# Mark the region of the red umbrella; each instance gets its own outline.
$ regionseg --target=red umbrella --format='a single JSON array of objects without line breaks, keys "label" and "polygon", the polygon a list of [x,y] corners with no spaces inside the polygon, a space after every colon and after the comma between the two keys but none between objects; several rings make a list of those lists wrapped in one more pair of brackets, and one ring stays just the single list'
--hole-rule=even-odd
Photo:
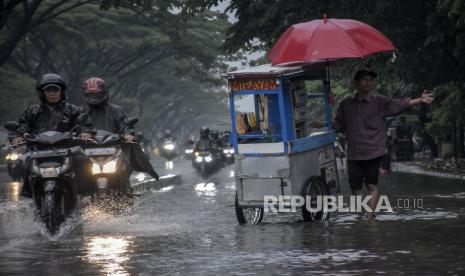
[{"label": "red umbrella", "polygon": [[396,50],[392,42],[381,33],[372,27],[360,21],[344,19],[325,19],[321,20],[314,20],[293,25],[286,30],[281,36],[271,50],[268,55],[273,65],[294,65],[298,64],[324,60],[344,58],[361,58],[376,53]]}]

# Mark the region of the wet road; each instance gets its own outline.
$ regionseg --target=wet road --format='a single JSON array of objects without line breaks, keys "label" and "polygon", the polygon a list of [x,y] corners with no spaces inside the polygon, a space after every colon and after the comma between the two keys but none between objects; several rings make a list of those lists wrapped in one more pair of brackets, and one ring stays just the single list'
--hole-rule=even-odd
[{"label": "wet road", "polygon": [[465,182],[399,174],[383,180],[381,193],[387,195],[394,204],[398,198],[423,199],[423,209],[405,209],[395,208],[394,214],[381,214],[376,221],[358,220],[356,214],[335,214],[329,221],[321,223],[302,223],[299,214],[274,215],[266,213],[263,224],[243,226],[237,224],[234,212],[234,182],[230,175],[231,168],[226,168],[210,180],[213,184],[204,184],[185,160],[174,163],[174,171],[181,171],[183,184],[148,193],[138,198],[136,205],[125,216],[113,217],[94,210],[86,212],[83,218],[71,220],[57,238],[52,239],[42,234],[41,228],[33,221],[28,200],[17,201],[18,183],[1,182],[0,223],[0,275],[133,275],[289,275],[334,274],[372,275],[376,273],[382,274],[465,275]]}]

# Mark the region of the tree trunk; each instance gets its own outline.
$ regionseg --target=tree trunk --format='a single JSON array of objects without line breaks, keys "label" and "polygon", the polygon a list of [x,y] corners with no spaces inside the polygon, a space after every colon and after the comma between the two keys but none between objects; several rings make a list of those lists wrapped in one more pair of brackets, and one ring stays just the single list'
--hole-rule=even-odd
[{"label": "tree trunk", "polygon": [[17,45],[21,40],[26,32],[31,21],[33,16],[37,10],[42,0],[36,0],[34,1],[23,2],[23,15],[19,23],[15,27],[8,39],[0,45],[0,67],[4,64],[11,54]]},{"label": "tree trunk", "polygon": [[463,125],[461,124],[459,124],[459,136],[458,138],[459,142],[458,144],[459,158],[464,158],[464,140],[465,136],[463,132],[464,132]]}]

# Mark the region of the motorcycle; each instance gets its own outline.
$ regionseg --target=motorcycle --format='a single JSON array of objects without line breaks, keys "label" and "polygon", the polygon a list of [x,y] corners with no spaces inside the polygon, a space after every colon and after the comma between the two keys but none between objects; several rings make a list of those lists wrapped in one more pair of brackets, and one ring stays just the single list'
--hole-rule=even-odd
[{"label": "motorcycle", "polygon": [[194,152],[195,144],[190,144],[186,145],[186,146],[184,150],[184,155],[185,159],[189,160],[193,160],[194,158]]},{"label": "motorcycle", "polygon": [[86,144],[84,152],[91,162],[91,174],[89,178],[90,186],[95,188],[92,198],[92,206],[97,206],[108,213],[117,213],[123,210],[128,206],[133,205],[132,196],[132,191],[130,187],[129,178],[132,171],[128,165],[129,161],[123,151],[124,138],[120,135],[98,129],[96,134],[93,138],[91,142]]},{"label": "motorcycle", "polygon": [[[46,131],[37,135],[26,134],[25,138],[28,151],[23,157],[27,165],[27,180],[30,186],[35,212],[36,219],[40,219],[44,224],[48,232],[53,235],[57,232],[63,222],[76,210],[78,205],[77,186],[75,166],[75,156],[82,152],[79,146],[81,139],[75,137],[72,129],[71,131],[67,132]],[[7,130],[16,131],[20,125],[16,122],[10,122],[4,125]],[[80,115],[78,122],[84,121]]]},{"label": "motorcycle", "polygon": [[193,166],[197,171],[203,178],[207,178],[211,175],[217,172],[220,168],[218,160],[215,157],[210,151],[206,150],[201,150],[203,151],[195,151],[194,155],[195,157],[192,163]]},{"label": "motorcycle", "polygon": [[412,140],[413,148],[414,152],[419,153],[426,157],[430,157],[432,152],[431,148],[424,140],[421,136],[416,133],[413,134]]},{"label": "motorcycle", "polygon": [[10,147],[8,153],[5,158],[6,160],[8,173],[10,177],[11,177],[13,181],[20,181],[24,178],[25,168],[24,163],[22,157],[25,149]]},{"label": "motorcycle", "polygon": [[235,153],[234,148],[233,148],[229,145],[228,145],[223,148],[223,153],[224,159],[223,157],[224,162],[226,165],[230,165],[234,164],[235,159],[234,154]]},{"label": "motorcycle", "polygon": [[127,177],[130,173],[122,151],[122,144],[124,143],[124,139],[120,135],[102,130],[98,130],[92,141],[85,146],[84,152],[90,160],[92,164],[91,170],[93,186],[97,187],[98,191],[113,191],[120,194],[125,194],[130,192],[126,189],[130,186],[128,184],[129,178]]},{"label": "motorcycle", "polygon": [[151,160],[151,147],[149,143],[147,141],[143,140],[141,141],[137,141],[139,144],[143,152],[149,160],[150,158]]},{"label": "motorcycle", "polygon": [[170,161],[174,159],[178,156],[177,149],[175,142],[171,139],[166,139],[161,146],[160,153],[160,155],[166,159],[166,160]]},{"label": "motorcycle", "polygon": [[223,150],[222,152],[224,157],[223,157],[225,165],[229,165],[234,164],[235,159],[234,154],[235,153],[234,149],[231,145],[230,136],[230,131],[225,131],[221,133],[220,134],[220,138],[223,145],[224,145]]}]

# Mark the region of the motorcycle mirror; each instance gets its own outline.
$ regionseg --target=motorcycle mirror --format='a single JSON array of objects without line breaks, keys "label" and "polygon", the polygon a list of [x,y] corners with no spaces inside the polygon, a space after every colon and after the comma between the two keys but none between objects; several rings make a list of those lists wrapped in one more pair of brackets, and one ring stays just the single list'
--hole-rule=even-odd
[{"label": "motorcycle mirror", "polygon": [[130,126],[134,126],[138,121],[138,119],[136,118],[130,118],[129,120],[128,118],[127,125]]},{"label": "motorcycle mirror", "polygon": [[16,121],[10,121],[4,124],[4,128],[10,131],[16,131],[20,126],[20,124]]}]

